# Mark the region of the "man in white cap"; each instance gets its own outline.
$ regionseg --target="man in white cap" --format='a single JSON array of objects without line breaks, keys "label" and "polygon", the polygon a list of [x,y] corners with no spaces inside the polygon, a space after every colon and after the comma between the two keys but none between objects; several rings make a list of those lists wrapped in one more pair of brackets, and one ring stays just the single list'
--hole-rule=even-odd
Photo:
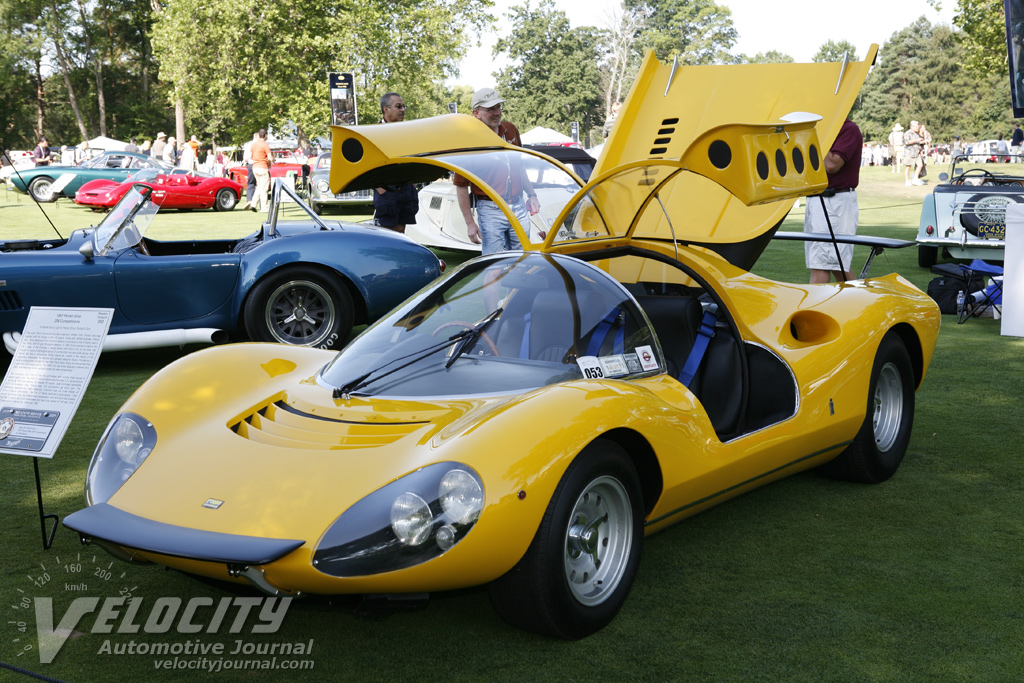
[{"label": "man in white cap", "polygon": [[150,154],[152,159],[158,159],[162,158],[165,146],[166,146],[166,136],[163,132],[159,132],[156,137],[156,141],[153,143]]},{"label": "man in white cap", "polygon": [[[456,175],[454,181],[456,187],[459,206],[465,219],[470,240],[481,245],[481,251],[484,255],[501,251],[522,249],[519,239],[502,210],[480,190],[463,177]],[[490,187],[503,191],[504,197],[525,229],[529,228],[529,215],[539,212],[539,202],[535,191],[521,166],[508,167],[497,164],[490,175],[484,179]],[[493,88],[482,88],[474,93],[471,103],[473,116],[483,122],[505,141],[522,147],[519,131],[514,124],[502,120],[502,106],[504,102]],[[471,191],[477,201],[477,216],[474,220],[470,199]]]},{"label": "man in white cap", "polygon": [[903,129],[900,123],[896,121],[888,137],[892,162],[892,173],[898,174],[901,166],[904,148]]}]

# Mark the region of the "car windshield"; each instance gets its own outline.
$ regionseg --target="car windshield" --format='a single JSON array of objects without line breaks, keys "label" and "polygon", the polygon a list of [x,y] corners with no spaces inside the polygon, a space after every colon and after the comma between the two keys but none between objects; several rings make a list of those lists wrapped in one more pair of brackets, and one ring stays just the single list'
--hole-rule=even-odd
[{"label": "car windshield", "polygon": [[326,153],[321,155],[316,159],[315,166],[314,170],[329,170],[331,165],[331,153]]},{"label": "car windshield", "polygon": [[151,181],[161,174],[161,169],[151,168],[144,168],[146,169],[141,169],[131,174],[128,179],[129,181],[138,182]]},{"label": "car windshield", "polygon": [[149,200],[150,187],[142,186],[134,186],[125,195],[105,217],[95,231],[94,237],[97,255],[104,256],[110,252],[132,247],[140,242],[157,212],[159,207]]},{"label": "car windshield", "polygon": [[468,262],[364,332],[336,356],[324,369],[318,379],[341,395],[438,396],[519,393],[550,384],[588,378],[631,378],[661,372],[666,365],[646,319],[625,289],[605,273],[577,259],[549,254],[512,252]]},{"label": "car windshield", "polygon": [[969,146],[970,152],[962,152],[953,158],[950,179],[960,184],[974,185],[991,184],[992,179],[1011,178],[1017,180],[1024,178],[1024,155],[1006,153],[999,150],[995,141],[983,141]]}]

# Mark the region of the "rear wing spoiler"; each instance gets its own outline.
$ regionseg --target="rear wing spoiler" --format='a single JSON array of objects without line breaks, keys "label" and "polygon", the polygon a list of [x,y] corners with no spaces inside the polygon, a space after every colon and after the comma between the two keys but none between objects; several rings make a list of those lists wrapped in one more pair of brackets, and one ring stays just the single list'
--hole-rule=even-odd
[{"label": "rear wing spoiler", "polygon": [[866,278],[875,256],[882,253],[886,249],[901,249],[916,246],[916,242],[898,239],[872,236],[846,235],[833,235],[822,233],[812,233],[789,231],[779,231],[774,234],[773,239],[793,241],[841,243],[870,247],[871,251],[858,277],[862,279]]}]

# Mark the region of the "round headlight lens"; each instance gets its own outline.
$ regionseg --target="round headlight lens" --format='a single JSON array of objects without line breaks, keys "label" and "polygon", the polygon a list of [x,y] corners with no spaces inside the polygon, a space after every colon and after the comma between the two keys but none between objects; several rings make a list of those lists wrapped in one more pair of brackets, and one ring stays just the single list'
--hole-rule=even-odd
[{"label": "round headlight lens", "polygon": [[321,193],[325,193],[329,192],[330,188],[328,182],[324,180],[318,180],[316,184],[317,190],[321,192]]},{"label": "round headlight lens", "polygon": [[459,469],[453,469],[446,473],[439,484],[439,498],[442,508],[454,524],[466,524],[476,520],[482,508],[483,500],[483,491],[477,480],[465,470]]},{"label": "round headlight lens", "polygon": [[144,446],[144,436],[141,428],[132,418],[126,418],[118,421],[113,436],[116,453],[121,460],[130,465],[136,466],[140,464],[150,452]]},{"label": "round headlight lens", "polygon": [[407,492],[398,496],[393,503],[391,509],[391,524],[394,534],[402,544],[414,546],[422,544],[430,534],[433,518],[428,505],[418,494]]}]

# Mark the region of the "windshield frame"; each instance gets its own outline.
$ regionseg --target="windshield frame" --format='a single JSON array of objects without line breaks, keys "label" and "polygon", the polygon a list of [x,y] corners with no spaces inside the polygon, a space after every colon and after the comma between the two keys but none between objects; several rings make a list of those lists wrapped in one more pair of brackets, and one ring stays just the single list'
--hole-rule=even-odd
[{"label": "windshield frame", "polygon": [[95,253],[99,256],[105,256],[111,252],[118,252],[135,246],[140,243],[159,209],[159,205],[151,200],[152,187],[142,184],[134,184],[94,230],[92,236]]}]

